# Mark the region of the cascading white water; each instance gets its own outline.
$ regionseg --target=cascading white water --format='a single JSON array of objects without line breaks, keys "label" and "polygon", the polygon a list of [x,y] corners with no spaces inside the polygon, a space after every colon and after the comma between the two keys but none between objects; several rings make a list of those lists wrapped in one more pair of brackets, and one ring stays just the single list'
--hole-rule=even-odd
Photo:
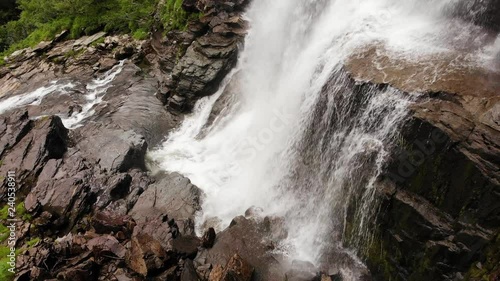
[{"label": "cascading white water", "polygon": [[[80,104],[82,110],[69,116],[60,115],[61,119],[66,128],[73,129],[82,126],[82,121],[94,114],[94,106],[101,103],[107,91],[112,85],[111,83],[122,70],[125,60],[124,60],[106,72],[101,76],[88,83],[85,88],[84,103]],[[70,90],[74,89],[79,82],[67,82],[63,83],[56,80],[51,82],[47,86],[43,86],[31,92],[6,98],[0,101],[0,114],[10,110],[26,106],[37,106],[42,104],[46,96],[51,95],[73,95],[71,98],[77,101],[81,100],[80,93],[72,93]],[[51,114],[49,111],[43,114]],[[37,117],[43,117],[43,115]]]},{"label": "cascading white water", "polygon": [[[179,129],[171,134],[163,145],[149,154],[162,169],[179,172],[187,176],[204,191],[203,212],[198,221],[199,225],[217,218],[219,230],[228,225],[231,219],[253,205],[262,208],[265,214],[284,216],[290,233],[286,243],[291,257],[316,262],[326,250],[341,239],[345,215],[344,207],[354,194],[361,195],[356,227],[361,234],[366,233],[366,222],[376,210],[373,188],[398,128],[407,115],[407,105],[411,102],[409,97],[392,88],[380,89],[375,87],[354,85],[342,68],[352,54],[373,46],[382,46],[387,56],[413,61],[428,56],[461,54],[466,50],[475,49],[464,62],[480,63],[490,60],[493,52],[479,36],[480,28],[444,15],[459,1],[453,0],[429,1],[405,0],[254,0],[247,14],[251,27],[238,67],[228,78],[217,94],[199,101],[192,115],[187,118]],[[238,85],[232,90],[235,100],[212,125],[207,124],[213,106],[223,94],[228,83]]]},{"label": "cascading white water", "polygon": [[85,96],[86,103],[82,105],[82,110],[80,112],[68,117],[63,117],[62,121],[65,127],[72,129],[82,126],[82,121],[94,114],[94,106],[101,103],[107,91],[112,85],[111,83],[115,78],[122,70],[125,61],[123,59],[120,63],[109,70],[101,77],[94,80],[86,86],[87,93]]},{"label": "cascading white water", "polygon": [[1,114],[10,110],[27,105],[39,105],[42,101],[44,97],[50,94],[56,93],[61,94],[66,94],[68,90],[74,88],[76,84],[70,83],[58,84],[58,81],[52,81],[48,86],[44,86],[26,94],[13,96],[0,101],[0,114]]}]

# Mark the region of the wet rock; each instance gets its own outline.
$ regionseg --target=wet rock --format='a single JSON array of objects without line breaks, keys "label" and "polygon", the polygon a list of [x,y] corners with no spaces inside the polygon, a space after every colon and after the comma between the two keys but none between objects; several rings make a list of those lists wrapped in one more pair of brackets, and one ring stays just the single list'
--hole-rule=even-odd
[{"label": "wet rock", "polygon": [[[203,1],[198,1],[197,8],[205,12],[204,16],[198,21],[194,21],[189,24],[189,30],[194,34],[201,37],[185,40],[188,47],[184,54],[172,70],[172,74],[168,86],[171,91],[168,107],[174,111],[186,112],[191,110],[196,100],[201,97],[215,93],[221,81],[235,65],[238,51],[238,47],[246,33],[247,25],[241,16],[241,10],[244,5],[243,1],[227,1],[223,2]],[[191,1],[185,1],[187,7],[192,7]]]},{"label": "wet rock", "polygon": [[[260,221],[253,219],[247,219],[241,216],[233,219],[231,226],[218,234],[214,246],[210,249],[200,251],[195,261],[199,264],[210,264],[214,265],[213,273],[217,265],[225,266],[237,252],[245,262],[255,269],[254,280],[283,280],[285,276],[283,257],[278,254],[273,254],[269,252],[268,242],[262,238],[269,237],[269,229]],[[276,245],[280,241],[274,241]]]},{"label": "wet rock", "polygon": [[203,96],[212,94],[216,89],[216,87],[227,73],[233,66],[234,61],[231,63],[221,60],[211,60],[195,50],[194,46],[191,46],[186,52],[186,54],[174,69],[172,75],[174,79],[178,81],[177,87],[175,90],[178,94],[186,96],[186,95]]},{"label": "wet rock", "polygon": [[104,58],[100,60],[99,63],[98,71],[101,72],[105,72],[111,69],[111,68],[117,64],[117,61],[114,59],[108,58]]},{"label": "wet rock", "polygon": [[286,280],[295,281],[305,281],[314,280],[317,276],[317,271],[318,271],[312,263],[308,262],[294,260],[293,262],[292,260],[291,270],[289,270],[286,274]]}]

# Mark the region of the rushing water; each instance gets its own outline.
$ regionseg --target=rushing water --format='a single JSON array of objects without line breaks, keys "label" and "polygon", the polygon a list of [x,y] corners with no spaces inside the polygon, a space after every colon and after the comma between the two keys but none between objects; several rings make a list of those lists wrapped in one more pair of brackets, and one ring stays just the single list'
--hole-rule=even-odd
[{"label": "rushing water", "polygon": [[82,125],[82,121],[93,115],[95,113],[94,108],[97,104],[101,103],[107,91],[112,85],[111,83],[119,73],[121,73],[125,61],[123,59],[120,63],[109,70],[102,76],[94,80],[88,84],[86,86],[85,102],[82,106],[82,110],[79,112],[68,117],[63,117],[62,120],[63,124],[68,128],[73,129],[78,127]]},{"label": "rushing water", "polygon": [[[343,235],[346,203],[355,195],[359,198],[355,224],[359,242],[370,237],[367,222],[373,219],[378,207],[374,199],[374,185],[401,125],[407,116],[411,98],[395,89],[355,85],[342,68],[352,54],[372,46],[382,46],[387,56],[416,60],[426,56],[455,55],[468,54],[463,63],[482,63],[495,57],[497,45],[489,43],[487,34],[480,28],[449,15],[459,1],[451,0],[432,1],[388,0],[254,0],[247,14],[251,27],[238,67],[227,79],[217,94],[199,101],[192,115],[187,118],[179,129],[171,134],[162,146],[151,152],[151,156],[162,169],[183,173],[204,191],[203,210],[197,225],[215,224],[220,229],[226,227],[232,218],[243,213],[252,205],[263,209],[263,213],[284,216],[290,234],[285,244],[290,257],[316,262],[333,244],[340,243]],[[233,95],[233,99],[212,124],[210,114],[215,104],[227,95]]]},{"label": "rushing water", "polygon": [[[84,120],[93,115],[95,106],[102,102],[107,90],[112,86],[112,82],[123,69],[124,61],[121,62],[109,70],[85,85],[85,92],[73,91],[80,82],[76,81],[50,81],[47,86],[43,86],[31,92],[0,99],[0,114],[21,107],[46,105],[45,98],[49,96],[58,95],[66,95],[77,104],[81,106],[81,110],[73,112],[70,116],[59,114],[63,123],[67,128],[72,129],[82,126]],[[46,112],[42,112],[38,118],[55,113],[50,111],[54,105],[48,106]]]}]

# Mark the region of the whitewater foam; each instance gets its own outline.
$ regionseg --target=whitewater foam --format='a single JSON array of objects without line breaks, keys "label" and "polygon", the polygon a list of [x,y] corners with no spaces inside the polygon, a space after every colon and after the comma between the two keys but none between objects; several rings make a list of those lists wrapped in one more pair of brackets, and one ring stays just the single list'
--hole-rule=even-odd
[{"label": "whitewater foam", "polygon": [[477,28],[466,22],[449,18],[444,12],[458,1],[344,0],[331,1],[311,0],[254,0],[247,14],[252,27],[238,65],[239,74],[234,76],[240,86],[232,90],[238,102],[225,111],[224,122],[214,123],[206,135],[202,133],[214,105],[223,92],[226,82],[216,95],[202,99],[177,131],[173,132],[162,146],[152,151],[149,156],[164,170],[180,172],[188,177],[205,192],[202,215],[197,222],[199,227],[206,221],[219,221],[218,230],[227,226],[233,217],[243,214],[246,209],[252,206],[261,207],[265,214],[284,216],[290,233],[287,242],[291,257],[316,262],[332,244],[341,242],[345,215],[345,205],[356,194],[361,194],[360,206],[356,219],[360,240],[369,240],[368,223],[377,209],[374,199],[374,187],[399,128],[408,114],[407,107],[411,102],[411,98],[394,89],[354,85],[343,69],[343,63],[353,54],[362,49],[380,45],[387,57],[403,57],[407,60],[418,60],[424,56],[454,55],[472,49],[479,52],[485,48],[484,42],[471,44],[471,38],[477,35]]}]

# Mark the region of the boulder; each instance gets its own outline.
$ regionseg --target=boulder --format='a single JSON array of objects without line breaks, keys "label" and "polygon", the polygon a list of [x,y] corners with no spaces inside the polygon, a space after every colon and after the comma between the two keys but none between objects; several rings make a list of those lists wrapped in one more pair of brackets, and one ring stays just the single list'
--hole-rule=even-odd
[{"label": "boulder", "polygon": [[80,150],[94,159],[98,160],[101,167],[109,171],[125,172],[132,168],[145,169],[145,156],[147,149],[147,144],[144,138],[132,131],[114,130],[97,131],[100,129],[95,127],[95,133],[88,133],[88,137],[81,140],[78,144]]},{"label": "boulder", "polygon": [[123,216],[117,215],[104,211],[97,211],[93,217],[92,216],[91,224],[94,229],[96,233],[100,234],[109,233],[115,233],[122,232],[127,236],[131,235],[132,231],[136,224],[132,218],[128,216]]},{"label": "boulder", "polygon": [[146,234],[140,234],[132,238],[129,252],[127,252],[126,261],[128,266],[137,273],[145,277],[152,274],[160,272],[164,267],[169,258],[159,242],[152,237]]},{"label": "boulder", "polygon": [[87,246],[90,250],[94,252],[94,254],[99,256],[102,255],[110,254],[118,258],[122,259],[125,257],[126,251],[125,247],[121,245],[117,239],[113,236],[109,235],[103,235],[92,239],[87,242]]},{"label": "boulder", "polygon": [[177,173],[161,174],[157,176],[157,181],[153,184],[141,195],[133,208],[129,214],[139,223],[147,221],[150,222],[155,220],[159,222],[166,222],[167,218],[174,219],[181,233],[187,235],[194,235],[194,220],[197,212],[201,209],[200,202],[201,190],[192,184],[189,179]]},{"label": "boulder", "polygon": [[8,123],[12,121],[4,121],[6,132],[0,139],[0,145],[3,149],[3,154],[5,154],[7,149],[9,154],[5,155],[4,161],[10,169],[25,169],[38,173],[48,160],[62,158],[67,149],[68,131],[62,123],[60,118],[56,116],[52,116],[40,119],[34,122],[29,120],[26,113],[14,119],[12,123]]},{"label": "boulder", "polygon": [[53,41],[42,41],[36,46],[31,50],[36,53],[41,53],[45,52],[51,48],[53,44]]},{"label": "boulder", "polygon": [[173,240],[172,243],[172,248],[174,252],[183,257],[186,257],[192,259],[196,257],[198,250],[199,245],[200,247],[200,239],[194,236],[185,236],[181,235]]},{"label": "boulder", "polygon": [[[238,263],[243,260],[246,269],[253,268],[255,272],[252,280],[284,280],[286,271],[285,260],[283,256],[269,252],[269,244],[279,244],[280,241],[269,241],[264,238],[270,237],[269,228],[264,224],[262,220],[250,219],[241,216],[234,219],[229,227],[218,234],[214,246],[210,249],[204,249],[199,252],[194,262],[199,266],[210,264],[214,267],[210,275],[217,273],[217,266],[224,268],[221,272],[225,272],[228,265]],[[221,278],[225,275],[221,273],[213,280],[227,280]],[[238,253],[238,257],[234,256]]]}]

